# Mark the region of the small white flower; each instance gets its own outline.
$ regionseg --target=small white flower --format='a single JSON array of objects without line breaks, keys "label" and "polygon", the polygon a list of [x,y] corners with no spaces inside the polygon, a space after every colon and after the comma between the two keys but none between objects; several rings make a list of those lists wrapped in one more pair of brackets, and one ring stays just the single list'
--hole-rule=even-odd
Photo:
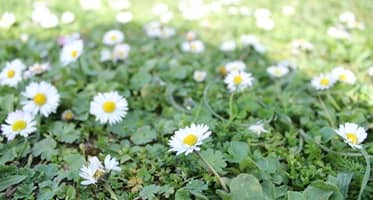
[{"label": "small white flower", "polygon": [[287,74],[288,74],[289,70],[288,67],[286,67],[282,65],[273,65],[275,66],[271,66],[267,68],[267,72],[270,76],[275,77],[282,77]]},{"label": "small white flower", "polygon": [[6,85],[11,87],[15,87],[19,84],[18,83],[22,81],[22,75],[24,68],[25,70],[25,66],[19,59],[15,59],[15,60],[6,63],[5,68],[1,71],[0,76],[0,85]]},{"label": "small white flower", "polygon": [[267,18],[271,16],[271,11],[265,8],[259,8],[255,10],[254,13],[255,18]]},{"label": "small white flower", "polygon": [[351,12],[347,11],[348,12],[345,12],[341,14],[340,13],[339,19],[341,23],[345,24],[348,28],[352,28],[356,27],[357,23],[355,15]]},{"label": "small white flower", "polygon": [[373,77],[373,66],[372,66],[368,68],[368,75]]},{"label": "small white flower", "polygon": [[8,28],[12,26],[16,21],[15,15],[14,14],[9,12],[5,12],[1,17],[0,15],[0,28]]},{"label": "small white flower", "polygon": [[346,123],[339,126],[339,129],[335,130],[337,134],[341,136],[345,141],[348,144],[352,147],[355,148],[361,148],[361,145],[360,145],[367,137],[367,133],[365,129],[361,127],[354,123]]},{"label": "small white flower", "polygon": [[61,62],[64,66],[76,61],[81,55],[83,51],[83,41],[81,40],[74,40],[64,45],[61,52],[60,57]]},{"label": "small white flower", "polygon": [[170,27],[163,26],[160,22],[156,21],[154,21],[149,23],[144,26],[144,29],[147,35],[151,38],[158,38],[165,39],[175,35],[175,29],[174,29]]},{"label": "small white flower", "polygon": [[71,12],[70,11],[66,11],[62,14],[61,18],[61,22],[64,24],[68,24],[72,23],[75,19],[75,15]]},{"label": "small white flower", "polygon": [[253,132],[257,134],[259,137],[261,134],[262,133],[266,133],[269,131],[265,129],[263,123],[259,122],[256,122],[258,123],[249,126],[248,129]]},{"label": "small white flower", "polygon": [[241,72],[245,70],[246,66],[246,65],[243,61],[237,60],[238,61],[234,61],[226,63],[225,66],[226,72],[228,73],[232,72],[237,71]]},{"label": "small white flower", "polygon": [[305,52],[309,52],[313,50],[314,47],[313,44],[303,39],[296,39],[291,42],[292,52],[295,55],[299,54],[303,51]]},{"label": "small white flower", "polygon": [[119,162],[115,159],[117,158],[111,158],[111,155],[108,155],[105,157],[104,164],[106,172],[110,172],[111,170],[115,171],[119,171],[122,169],[119,166]]},{"label": "small white flower", "polygon": [[98,121],[102,124],[104,124],[108,123],[111,125],[115,124],[119,122],[127,115],[128,105],[127,100],[123,97],[118,94],[118,92],[114,91],[112,92],[104,93],[100,93],[96,95],[90,105],[90,114],[94,115],[96,117],[96,121]]},{"label": "small white flower", "polygon": [[100,53],[100,61],[103,62],[107,61],[112,59],[112,52],[108,49],[102,49]]},{"label": "small white flower", "polygon": [[267,50],[265,48],[254,35],[242,35],[240,39],[241,40],[241,44],[245,47],[249,46],[253,48],[255,48],[253,49],[259,53],[263,53]]},{"label": "small white flower", "polygon": [[338,81],[349,84],[354,84],[356,82],[356,78],[354,74],[351,70],[346,69],[340,66],[336,67],[332,70],[332,73]]},{"label": "small white flower", "polygon": [[206,71],[201,71],[197,70],[195,71],[194,72],[193,77],[196,82],[203,82],[205,79],[207,74]]},{"label": "small white flower", "polygon": [[195,54],[201,53],[203,52],[205,48],[203,42],[199,40],[194,40],[192,41],[187,41],[182,43],[182,49],[184,52],[188,52],[197,53]]},{"label": "small white flower", "polygon": [[24,72],[24,74],[25,78],[29,78],[36,75],[41,74],[46,71],[50,70],[50,64],[48,63],[36,63],[28,67],[27,71]]},{"label": "small white flower", "polygon": [[170,22],[173,17],[173,13],[171,12],[167,12],[163,14],[160,16],[160,21],[165,24],[169,22]]},{"label": "small white flower", "polygon": [[29,38],[29,35],[25,33],[22,33],[20,36],[20,40],[23,42],[27,42]]},{"label": "small white flower", "polygon": [[106,173],[104,168],[102,164],[98,159],[98,158],[94,156],[89,158],[89,162],[88,165],[83,165],[80,170],[79,176],[83,178],[84,179],[86,179],[81,182],[82,185],[85,185],[96,184],[105,174]]},{"label": "small white flower", "polygon": [[311,84],[315,89],[319,90],[323,90],[327,89],[331,87],[335,84],[336,80],[334,76],[331,74],[322,74],[318,76],[313,78],[311,82]]},{"label": "small white flower", "polygon": [[351,39],[351,34],[344,28],[340,26],[337,26],[333,27],[329,27],[327,31],[327,34],[332,37],[338,39],[344,39],[346,40]]},{"label": "small white flower", "polygon": [[106,32],[103,37],[103,43],[107,45],[113,45],[121,43],[124,39],[124,35],[121,31],[117,30],[109,30],[111,31]]},{"label": "small white flower", "polygon": [[189,31],[185,34],[185,38],[187,41],[191,41],[196,40],[197,36],[197,34],[193,31]]},{"label": "small white flower", "polygon": [[57,90],[54,86],[49,83],[43,81],[39,83],[37,83],[33,82],[28,85],[22,95],[27,98],[21,102],[24,111],[29,112],[35,115],[36,114],[40,112],[43,116],[47,117],[52,113],[56,112],[58,105],[59,105],[60,97]]},{"label": "small white flower", "polygon": [[220,50],[223,51],[232,51],[236,49],[236,44],[234,40],[226,40],[228,41],[224,41],[220,46]]},{"label": "small white flower", "polygon": [[206,138],[208,138],[211,134],[210,130],[209,132],[209,127],[203,124],[192,124],[188,127],[182,128],[176,131],[169,141],[169,144],[171,148],[169,151],[175,151],[177,156],[178,155],[183,153],[186,155],[193,152],[194,151],[199,151],[200,149],[199,145],[200,146]]},{"label": "small white flower", "polygon": [[122,43],[124,44],[119,44],[115,46],[113,50],[112,55],[114,61],[121,60],[126,60],[124,59],[128,58],[130,50],[130,46],[128,44]]},{"label": "small white flower", "polygon": [[268,17],[264,17],[266,18],[258,18],[256,19],[256,23],[257,27],[268,31],[273,29],[275,25],[275,24],[272,18]]},{"label": "small white flower", "polygon": [[38,2],[34,4],[34,8],[32,12],[32,19],[35,23],[39,24],[42,28],[52,28],[57,26],[58,24],[58,17],[50,11],[50,10],[45,3],[39,2]]},{"label": "small white flower", "polygon": [[294,15],[295,11],[294,7],[292,6],[286,5],[288,6],[283,6],[282,8],[282,12],[284,16],[290,16]]},{"label": "small white flower", "polygon": [[119,12],[116,16],[117,23],[118,22],[123,24],[130,23],[128,22],[132,21],[133,17],[132,13],[128,11],[124,12]]},{"label": "small white flower", "polygon": [[251,74],[241,71],[235,71],[228,73],[224,81],[227,85],[229,90],[232,92],[240,92],[247,88],[252,86],[253,84],[253,80],[254,80]]},{"label": "small white flower", "polygon": [[18,110],[17,111],[9,113],[5,121],[6,123],[1,125],[2,134],[6,137],[8,141],[14,140],[13,139],[17,136],[15,135],[20,135],[24,137],[26,137],[31,133],[36,132],[36,127],[35,129],[36,124],[32,115],[29,113]]}]

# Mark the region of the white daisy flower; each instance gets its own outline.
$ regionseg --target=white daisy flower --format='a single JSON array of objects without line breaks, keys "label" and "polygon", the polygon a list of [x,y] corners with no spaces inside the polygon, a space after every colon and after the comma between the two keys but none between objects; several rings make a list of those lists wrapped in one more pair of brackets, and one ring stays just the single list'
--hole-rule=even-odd
[{"label": "white daisy flower", "polygon": [[119,166],[119,162],[115,159],[117,158],[112,158],[111,155],[108,155],[105,157],[104,164],[106,172],[110,172],[111,170],[115,171],[119,171],[122,169]]},{"label": "white daisy flower", "polygon": [[50,70],[50,68],[51,68],[49,63],[36,63],[32,65],[28,67],[28,68],[24,73],[25,78],[29,78],[36,75],[41,74],[46,71]]},{"label": "white daisy flower", "polygon": [[194,151],[199,151],[200,149],[199,145],[200,146],[206,138],[210,136],[211,132],[209,131],[209,127],[203,124],[192,124],[188,127],[182,128],[176,131],[169,141],[169,144],[171,148],[169,151],[175,151],[177,156],[178,155],[183,153],[186,155],[193,152]]},{"label": "white daisy flower", "polygon": [[83,165],[80,170],[79,176],[83,178],[84,179],[86,179],[81,182],[82,185],[85,185],[96,184],[105,174],[106,173],[104,168],[102,164],[96,156],[89,158],[89,164],[87,165]]},{"label": "white daisy flower", "polygon": [[334,75],[337,80],[344,83],[353,84],[356,82],[356,78],[354,74],[351,70],[346,69],[340,66],[337,67],[335,67],[332,71],[333,76]]},{"label": "white daisy flower", "polygon": [[344,27],[340,26],[336,26],[332,27],[329,27],[327,31],[327,34],[332,37],[338,39],[347,39],[345,40],[351,39],[351,35]]},{"label": "white daisy flower", "polygon": [[117,91],[111,91],[113,92],[104,93],[100,93],[96,95],[90,105],[90,114],[94,115],[95,116],[97,121],[98,121],[102,124],[108,123],[111,125],[115,124],[119,122],[127,115],[128,105],[127,100],[123,97],[119,95]]},{"label": "white daisy flower", "polygon": [[367,137],[367,133],[365,129],[361,127],[354,123],[346,123],[339,126],[339,129],[335,130],[337,134],[341,136],[345,141],[348,144],[352,147],[355,148],[361,148],[361,145],[360,145]]},{"label": "white daisy flower", "polygon": [[351,12],[347,11],[348,12],[345,12],[341,14],[340,14],[339,18],[340,22],[346,25],[347,27],[351,28],[355,27],[357,23],[355,15]]},{"label": "white daisy flower", "polygon": [[194,40],[192,41],[187,41],[182,43],[182,49],[184,52],[188,52],[197,53],[195,54],[201,53],[203,52],[205,48],[203,42],[199,40]]},{"label": "white daisy flower", "polygon": [[203,71],[197,70],[195,71],[194,72],[193,77],[196,82],[203,82],[205,79],[207,74],[206,71]]},{"label": "white daisy flower", "polygon": [[60,96],[57,90],[54,86],[49,83],[43,81],[39,83],[37,83],[33,82],[28,85],[22,95],[27,98],[21,102],[24,111],[29,112],[35,115],[36,114],[40,112],[43,116],[47,117],[52,113],[56,112],[58,105],[59,107]]},{"label": "white daisy flower", "polygon": [[174,29],[170,27],[163,26],[160,22],[156,21],[153,21],[149,23],[145,25],[144,24],[144,29],[147,35],[151,38],[158,38],[165,39],[175,35],[175,29]]},{"label": "white daisy flower", "polygon": [[112,57],[114,61],[121,60],[126,60],[124,59],[128,58],[130,50],[130,46],[128,44],[122,43],[124,44],[119,44],[115,46],[112,53]]},{"label": "white daisy flower", "polygon": [[270,76],[275,77],[282,77],[286,75],[289,71],[288,67],[286,67],[282,65],[273,65],[275,66],[271,66],[267,68],[267,72]]},{"label": "white daisy flower", "polygon": [[165,24],[169,22],[170,22],[173,17],[173,13],[171,12],[167,12],[163,14],[160,16],[160,21]]},{"label": "white daisy flower", "polygon": [[236,44],[234,40],[227,40],[229,41],[224,41],[220,46],[220,50],[223,51],[232,51],[236,49]]},{"label": "white daisy flower", "polygon": [[225,68],[227,73],[228,73],[232,72],[237,71],[241,72],[245,70],[246,66],[246,65],[243,61],[237,60],[238,61],[233,61],[225,64]]},{"label": "white daisy flower", "polygon": [[0,76],[0,85],[6,85],[11,87],[15,87],[19,84],[18,83],[22,81],[22,73],[25,68],[25,66],[19,59],[15,59],[15,60],[6,63],[5,68],[1,71]]},{"label": "white daisy flower", "polygon": [[249,126],[248,129],[248,130],[253,132],[257,134],[259,137],[261,134],[262,133],[266,133],[269,131],[265,129],[263,123],[259,122],[258,122],[254,124]]},{"label": "white daisy flower", "polygon": [[112,52],[108,49],[102,49],[100,52],[100,61],[103,62],[107,61],[112,59]]},{"label": "white daisy flower", "polygon": [[133,17],[132,13],[128,11],[124,12],[119,12],[116,16],[116,21],[119,23],[125,24],[130,22],[131,20],[132,22]]},{"label": "white daisy flower", "polygon": [[14,14],[9,12],[6,12],[1,15],[3,16],[0,16],[0,28],[8,28],[12,26],[16,21],[15,15]]},{"label": "white daisy flower", "polygon": [[319,90],[323,90],[327,89],[331,87],[335,84],[336,80],[334,76],[331,74],[322,74],[318,76],[313,78],[311,81],[311,85],[316,89]]},{"label": "white daisy flower", "polygon": [[113,45],[121,43],[124,39],[124,35],[121,31],[117,30],[111,30],[107,32],[106,32],[103,37],[103,40],[102,40],[104,44],[109,45]]},{"label": "white daisy flower", "polygon": [[228,74],[224,81],[227,84],[228,88],[231,92],[236,92],[234,91],[240,92],[247,88],[247,87],[251,87],[253,84],[253,80],[254,80],[251,74],[241,71],[234,71],[229,73]]},{"label": "white daisy flower", "polygon": [[14,139],[16,135],[20,135],[24,137],[26,137],[31,133],[35,132],[36,130],[35,125],[36,127],[36,123],[34,120],[33,116],[29,113],[18,110],[17,111],[9,113],[5,121],[6,123],[1,125],[2,134],[6,137],[8,141],[10,141]]},{"label": "white daisy flower", "polygon": [[64,24],[68,24],[72,23],[75,19],[75,15],[71,12],[70,11],[66,11],[62,14],[61,18],[61,22]]},{"label": "white daisy flower", "polygon": [[302,51],[307,52],[308,52],[312,51],[314,47],[312,43],[303,39],[296,39],[291,42],[292,52],[292,54],[296,55],[301,53]]},{"label": "white daisy flower", "polygon": [[242,35],[240,39],[241,40],[241,44],[245,47],[249,46],[250,47],[255,48],[253,49],[259,53],[263,53],[267,50],[266,49],[259,41],[256,37],[257,36],[251,35]]},{"label": "white daisy flower", "polygon": [[268,30],[268,31],[273,29],[275,25],[275,24],[272,18],[268,17],[263,17],[265,18],[258,18],[256,19],[256,23],[257,27],[262,29],[264,30]]},{"label": "white daisy flower", "polygon": [[64,66],[76,61],[81,55],[83,51],[83,41],[81,40],[74,40],[64,45],[61,52],[60,57],[60,59],[62,63]]}]

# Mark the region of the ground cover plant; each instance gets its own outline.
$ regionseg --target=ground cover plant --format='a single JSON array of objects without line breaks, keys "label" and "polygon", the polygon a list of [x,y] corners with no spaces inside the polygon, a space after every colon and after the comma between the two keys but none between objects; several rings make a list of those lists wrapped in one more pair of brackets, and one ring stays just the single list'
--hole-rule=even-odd
[{"label": "ground cover plant", "polygon": [[373,199],[373,179],[371,165],[373,154],[372,114],[373,110],[373,58],[372,17],[373,3],[367,0],[347,1],[277,1],[273,0],[255,1],[224,0],[216,1],[182,0],[178,1],[112,0],[32,1],[28,0],[12,1],[0,0],[0,199],[195,199],[295,199]]}]

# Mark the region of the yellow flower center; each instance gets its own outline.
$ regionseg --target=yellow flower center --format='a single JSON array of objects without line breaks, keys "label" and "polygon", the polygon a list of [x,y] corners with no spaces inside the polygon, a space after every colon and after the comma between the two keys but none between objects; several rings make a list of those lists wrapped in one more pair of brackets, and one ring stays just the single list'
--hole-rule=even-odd
[{"label": "yellow flower center", "polygon": [[115,35],[113,35],[110,37],[112,41],[116,41],[117,40],[117,36]]},{"label": "yellow flower center", "polygon": [[34,97],[33,99],[34,103],[40,106],[44,105],[46,103],[47,99],[46,95],[42,93],[37,93]]},{"label": "yellow flower center", "polygon": [[97,172],[94,173],[94,178],[97,180],[101,178],[105,173],[106,172],[100,169],[99,169],[95,171]]},{"label": "yellow flower center", "polygon": [[9,70],[7,73],[7,77],[9,78],[13,78],[15,75],[15,71],[13,70]]},{"label": "yellow flower center", "polygon": [[192,51],[198,50],[197,49],[197,45],[193,44],[190,45]]},{"label": "yellow flower center", "polygon": [[77,58],[78,54],[78,51],[77,50],[73,50],[72,52],[71,50],[71,55],[73,58]]},{"label": "yellow flower center", "polygon": [[21,131],[25,129],[27,125],[26,121],[22,120],[19,120],[15,121],[12,125],[12,130],[15,132]]},{"label": "yellow flower center", "polygon": [[115,102],[111,101],[107,101],[103,104],[103,108],[104,112],[108,113],[112,113],[114,110],[115,112],[116,106]]},{"label": "yellow flower center", "polygon": [[243,80],[241,76],[242,75],[236,75],[233,80],[233,82],[236,86],[237,85],[241,84]]},{"label": "yellow flower center", "polygon": [[191,134],[187,135],[183,140],[183,143],[187,145],[192,146],[196,144],[198,140],[198,137],[197,136],[193,134]]},{"label": "yellow flower center", "polygon": [[328,86],[330,81],[328,81],[330,80],[326,78],[322,78],[320,81],[320,84],[324,86]]},{"label": "yellow flower center", "polygon": [[223,75],[226,75],[227,74],[227,70],[226,70],[225,66],[221,66],[220,68],[219,66],[219,73]]},{"label": "yellow flower center", "polygon": [[342,75],[338,75],[340,76],[338,77],[340,81],[346,81],[347,80],[347,76],[344,74],[340,74]]},{"label": "yellow flower center", "polygon": [[274,74],[277,76],[280,76],[281,74],[281,70],[277,68],[274,70]]},{"label": "yellow flower center", "polygon": [[353,144],[357,144],[358,140],[358,139],[355,133],[347,133],[346,136],[349,142]]}]

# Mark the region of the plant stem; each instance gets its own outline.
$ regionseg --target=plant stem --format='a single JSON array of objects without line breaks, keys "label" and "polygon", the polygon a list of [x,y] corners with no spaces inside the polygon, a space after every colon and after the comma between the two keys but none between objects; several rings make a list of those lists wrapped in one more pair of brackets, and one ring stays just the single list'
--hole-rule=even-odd
[{"label": "plant stem", "polygon": [[105,181],[104,185],[104,189],[105,188],[107,192],[109,192],[112,199],[114,200],[118,200],[117,196],[116,195],[113,190],[112,190],[110,185]]},{"label": "plant stem", "polygon": [[366,168],[362,181],[360,191],[358,196],[358,200],[360,200],[362,199],[362,195],[365,188],[369,180],[371,168],[370,163],[370,159],[368,155],[368,154],[363,147],[360,149],[359,149],[363,156],[364,156],[366,163]]},{"label": "plant stem", "polygon": [[204,163],[208,166],[209,170],[213,173],[218,180],[218,181],[222,187],[226,192],[228,192],[228,188],[227,188],[225,183],[221,177],[212,166],[197,150],[196,153]]},{"label": "plant stem", "polygon": [[233,91],[230,96],[229,103],[229,122],[232,122],[233,118],[234,118],[233,113],[233,104],[232,106],[233,102],[233,98],[234,94]]},{"label": "plant stem", "polygon": [[332,95],[331,97],[329,90],[327,93],[327,97],[336,110],[339,111],[341,110],[340,106],[338,105],[333,97]]},{"label": "plant stem", "polygon": [[27,137],[23,138],[25,139],[22,149],[18,157],[21,158],[27,147]]},{"label": "plant stem", "polygon": [[318,96],[319,101],[323,108],[326,113],[327,113],[327,117],[331,127],[335,127],[334,124],[331,114],[324,103],[320,96]]}]

